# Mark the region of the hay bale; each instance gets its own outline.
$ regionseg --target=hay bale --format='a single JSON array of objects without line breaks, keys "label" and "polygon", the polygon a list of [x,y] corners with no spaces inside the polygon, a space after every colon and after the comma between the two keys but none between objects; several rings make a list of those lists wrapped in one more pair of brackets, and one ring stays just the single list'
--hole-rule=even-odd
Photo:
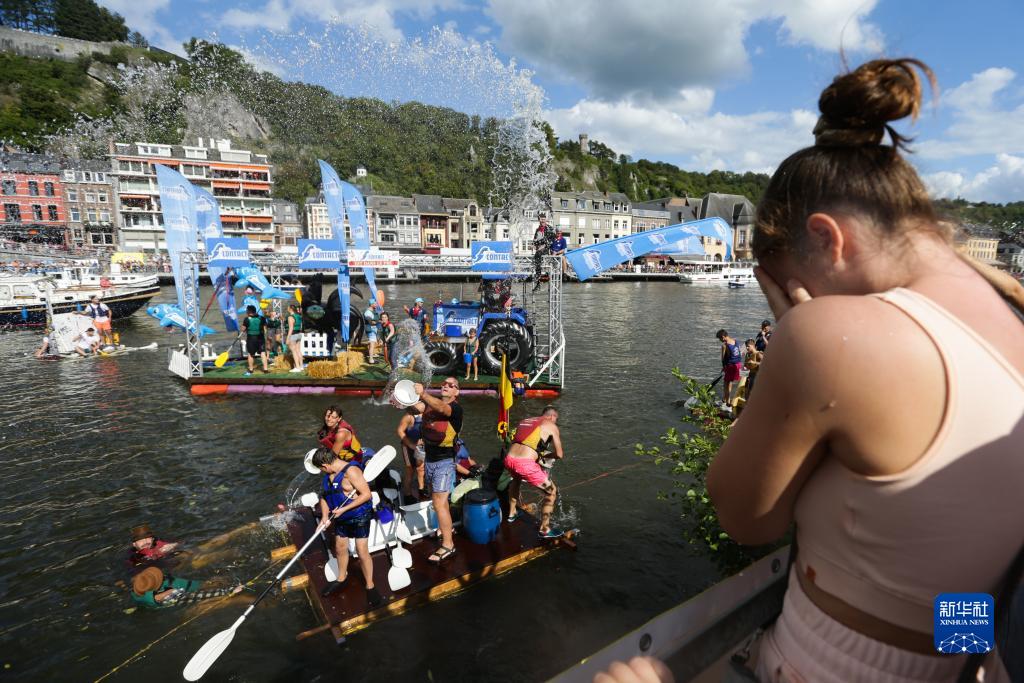
[{"label": "hay bale", "polygon": [[346,377],[360,369],[365,362],[364,354],[353,351],[340,353],[334,360],[314,361],[305,365],[309,377],[325,379]]},{"label": "hay bale", "polygon": [[286,372],[291,370],[294,366],[291,356],[276,355],[270,365],[274,372]]}]

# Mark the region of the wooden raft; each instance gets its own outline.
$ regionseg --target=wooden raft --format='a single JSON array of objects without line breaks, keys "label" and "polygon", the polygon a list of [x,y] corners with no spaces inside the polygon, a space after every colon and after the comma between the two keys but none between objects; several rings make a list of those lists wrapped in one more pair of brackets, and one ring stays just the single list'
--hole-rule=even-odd
[{"label": "wooden raft", "polygon": [[[383,599],[382,604],[373,610],[368,606],[364,578],[357,558],[350,558],[346,584],[325,598],[320,593],[327,584],[323,569],[327,559],[322,543],[314,543],[300,560],[309,579],[306,589],[313,607],[325,621],[324,625],[299,634],[298,640],[329,629],[340,644],[347,636],[386,618],[400,615],[413,608],[453,595],[486,578],[499,575],[539,557],[559,546],[575,549],[575,543],[569,538],[549,541],[537,537],[538,521],[521,511],[515,523],[502,522],[494,541],[486,545],[475,544],[457,529],[454,536],[456,555],[437,566],[427,560],[438,546],[437,539],[427,537],[406,546],[413,558],[413,565],[409,570],[411,581],[409,586],[395,593],[389,589],[387,577],[390,566],[386,553],[381,550],[373,554],[374,582]],[[315,521],[308,510],[299,511],[288,524],[288,532],[295,547],[301,547],[315,529]],[[333,531],[324,534],[331,543]]]}]

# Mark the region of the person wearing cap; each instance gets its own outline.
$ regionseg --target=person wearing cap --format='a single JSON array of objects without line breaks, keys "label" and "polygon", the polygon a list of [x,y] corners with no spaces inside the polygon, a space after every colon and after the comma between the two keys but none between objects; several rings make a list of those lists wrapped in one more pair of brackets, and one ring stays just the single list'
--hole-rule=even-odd
[{"label": "person wearing cap", "polygon": [[237,594],[243,590],[243,585],[215,589],[201,590],[202,582],[176,577],[166,574],[158,567],[149,567],[133,576],[131,598],[142,607],[157,609],[178,605],[193,604],[203,600]]},{"label": "person wearing cap", "polygon": [[146,523],[132,528],[131,532],[132,538],[131,555],[130,560],[133,565],[140,565],[159,560],[171,555],[178,547],[178,542],[169,542],[158,538]]},{"label": "person wearing cap", "polygon": [[425,481],[429,488],[442,539],[441,545],[427,560],[437,565],[455,555],[452,520],[449,505],[449,498],[456,476],[457,440],[463,424],[463,408],[458,402],[459,388],[458,378],[449,376],[441,383],[441,398],[426,393],[424,385],[417,383],[413,387],[420,400],[415,406],[423,413],[421,427],[421,437],[424,443],[425,457],[424,469]]},{"label": "person wearing cap", "polygon": [[80,335],[74,349],[77,354],[84,357],[89,353],[94,353],[98,352],[102,340],[96,332],[95,327],[89,327],[85,332]]},{"label": "person wearing cap", "polygon": [[761,324],[761,330],[756,337],[754,341],[755,349],[760,352],[765,352],[767,344],[772,334],[772,325],[771,321],[766,319]]},{"label": "person wearing cap", "polygon": [[423,306],[424,301],[422,297],[417,297],[414,301],[413,307],[403,306],[403,308],[411,318],[415,320],[419,323],[421,336],[425,336],[426,330],[426,311]]}]

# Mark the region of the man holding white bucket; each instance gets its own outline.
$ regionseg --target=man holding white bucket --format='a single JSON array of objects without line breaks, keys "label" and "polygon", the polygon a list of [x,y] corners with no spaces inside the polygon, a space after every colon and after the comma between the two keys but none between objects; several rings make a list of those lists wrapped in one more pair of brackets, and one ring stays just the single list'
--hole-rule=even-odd
[{"label": "man holding white bucket", "polygon": [[463,408],[457,401],[459,393],[459,383],[456,377],[447,377],[440,386],[441,397],[437,398],[425,392],[424,386],[418,383],[413,386],[419,401],[416,405],[422,410],[421,435],[425,448],[424,472],[426,483],[429,488],[442,539],[441,545],[427,560],[439,564],[455,555],[452,520],[449,505],[449,496],[455,481],[457,452],[456,441],[463,422]]}]

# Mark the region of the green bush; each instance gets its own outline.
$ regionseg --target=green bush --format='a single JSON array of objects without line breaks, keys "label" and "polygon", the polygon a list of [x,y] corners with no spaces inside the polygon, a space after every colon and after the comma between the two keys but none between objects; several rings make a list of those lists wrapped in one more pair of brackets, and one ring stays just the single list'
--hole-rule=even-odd
[{"label": "green bush", "polygon": [[707,493],[706,476],[710,463],[728,436],[732,423],[719,414],[714,389],[682,373],[677,367],[671,373],[682,383],[685,394],[690,397],[681,420],[687,426],[681,431],[672,426],[660,438],[661,446],[635,445],[636,455],[650,460],[655,466],[667,466],[675,479],[672,491],[658,493],[659,498],[678,504],[689,527],[689,542],[702,548],[727,576],[733,574],[769,552],[773,547],[754,548],[738,545],[720,526],[716,511]]}]

